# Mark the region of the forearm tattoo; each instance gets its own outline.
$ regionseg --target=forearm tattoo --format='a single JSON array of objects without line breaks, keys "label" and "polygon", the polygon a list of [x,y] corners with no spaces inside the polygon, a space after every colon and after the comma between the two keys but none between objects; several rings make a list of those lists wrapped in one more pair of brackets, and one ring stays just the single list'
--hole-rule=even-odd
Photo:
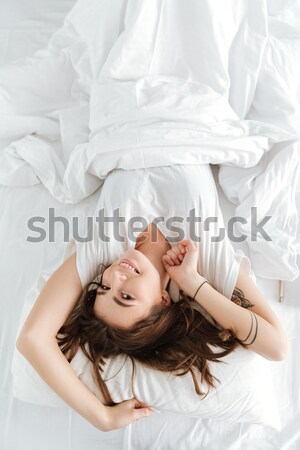
[{"label": "forearm tattoo", "polygon": [[[256,314],[249,310],[249,312],[251,316],[251,327],[249,333],[245,339],[243,340],[238,339],[243,345],[248,346],[252,344],[255,340],[257,336],[258,328],[258,323],[257,319]],[[231,300],[238,305],[247,309],[254,306],[256,306],[249,301],[249,300],[245,298],[243,291],[236,287],[233,292]],[[245,343],[251,335],[253,327],[253,318],[255,318],[255,331],[254,336],[251,342],[247,344]]]}]

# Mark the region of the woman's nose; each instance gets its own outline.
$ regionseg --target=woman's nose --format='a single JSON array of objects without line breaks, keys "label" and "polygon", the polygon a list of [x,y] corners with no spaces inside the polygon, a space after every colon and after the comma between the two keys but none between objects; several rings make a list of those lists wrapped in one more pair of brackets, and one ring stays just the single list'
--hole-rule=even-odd
[{"label": "woman's nose", "polygon": [[113,274],[112,279],[111,288],[113,292],[116,290],[116,292],[127,278],[126,274],[118,270],[115,270]]}]

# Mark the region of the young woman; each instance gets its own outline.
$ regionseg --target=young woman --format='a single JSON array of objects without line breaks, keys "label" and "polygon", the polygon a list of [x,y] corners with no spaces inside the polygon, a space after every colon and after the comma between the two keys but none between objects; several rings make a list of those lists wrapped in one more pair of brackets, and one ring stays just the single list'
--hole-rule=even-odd
[{"label": "young woman", "polygon": [[[93,241],[77,242],[75,251],[68,247],[71,254],[52,275],[38,297],[17,341],[17,347],[45,381],[62,399],[97,428],[107,431],[118,428],[151,414],[151,407],[134,398],[115,405],[101,376],[106,358],[124,354],[151,367],[180,375],[191,371],[195,386],[195,395],[202,395],[196,376],[197,371],[201,371],[201,379],[210,387],[215,386],[208,362],[217,360],[242,345],[270,360],[280,360],[285,357],[288,347],[287,337],[278,319],[251,278],[249,259],[234,252],[226,234],[222,234],[223,223],[213,176],[209,165],[177,166],[111,172],[103,185],[97,208],[106,214],[95,222]],[[69,363],[80,347],[93,363],[94,376],[102,395],[102,402],[79,380]],[[135,237],[131,229],[132,220],[143,223]],[[115,226],[118,220],[120,225],[116,234]],[[114,214],[118,208],[120,221]],[[210,346],[220,348],[213,351]]]}]

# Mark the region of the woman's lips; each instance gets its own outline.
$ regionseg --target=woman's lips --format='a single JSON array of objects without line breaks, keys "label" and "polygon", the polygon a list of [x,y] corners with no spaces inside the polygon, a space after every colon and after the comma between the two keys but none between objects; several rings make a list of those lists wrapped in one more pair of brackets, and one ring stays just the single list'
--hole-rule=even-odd
[{"label": "woman's lips", "polygon": [[128,264],[134,268],[137,272],[138,274],[139,272],[139,271],[137,267],[131,260],[127,259],[122,259],[119,264],[123,262]]}]

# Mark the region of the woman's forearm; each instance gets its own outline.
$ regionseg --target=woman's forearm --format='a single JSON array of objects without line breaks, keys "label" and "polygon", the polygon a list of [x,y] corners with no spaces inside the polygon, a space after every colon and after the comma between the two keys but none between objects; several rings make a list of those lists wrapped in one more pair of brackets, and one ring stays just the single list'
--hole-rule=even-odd
[{"label": "woman's forearm", "polygon": [[[239,340],[244,340],[249,334],[249,338],[245,341],[245,345],[251,342],[255,336],[256,324],[253,316],[253,328],[250,334],[252,316],[248,310],[236,304],[218,292],[209,284],[205,282],[198,292],[195,299],[224,329],[230,329]],[[283,341],[284,337],[277,328],[256,313],[257,323],[258,324],[256,337],[252,344],[247,347],[255,351],[265,358],[272,360],[282,360],[280,349],[283,348]],[[193,297],[198,288],[205,278],[200,275],[187,282],[183,290],[191,297]],[[254,302],[255,304],[255,299],[248,299]]]},{"label": "woman's forearm", "polygon": [[40,341],[38,338],[29,337],[24,337],[17,342],[17,348],[39,374],[44,381],[73,409],[97,428],[106,431],[106,408],[101,402],[79,379],[70,364],[62,353],[56,340],[52,338],[47,340]]}]

